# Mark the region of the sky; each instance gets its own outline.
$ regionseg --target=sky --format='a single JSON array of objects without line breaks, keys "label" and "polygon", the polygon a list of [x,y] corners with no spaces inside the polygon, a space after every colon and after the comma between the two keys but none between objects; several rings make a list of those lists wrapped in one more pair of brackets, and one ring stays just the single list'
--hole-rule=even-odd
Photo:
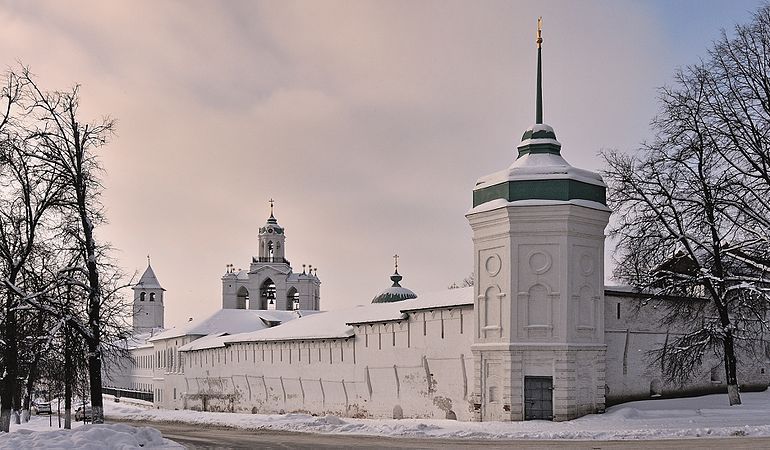
[{"label": "sky", "polygon": [[0,64],[9,69],[28,64],[46,90],[64,89],[81,84],[81,119],[89,121],[108,116],[117,119],[117,135],[100,152],[105,171],[103,200],[110,223],[97,231],[97,237],[115,246],[115,256],[127,273],[142,275],[148,255],[165,292],[166,326],[213,312],[221,307],[221,278],[228,263],[245,269],[257,251],[257,232],[269,215],[268,199],[275,199],[275,215],[286,231],[286,255],[297,271],[304,263],[319,268],[322,309],[332,310],[367,303],[390,283],[394,253],[398,253],[402,284],[418,293],[440,290],[472,273],[473,260],[471,232],[466,219],[476,178],[510,166],[523,131],[534,122],[536,18],[543,15],[544,121],[555,128],[565,158],[574,166],[601,171],[600,149],[634,150],[650,136],[649,123],[656,111],[656,89],[670,82],[676,68],[699,61],[720,31],[748,21],[761,0],[552,1],[150,1],[0,1]]}]

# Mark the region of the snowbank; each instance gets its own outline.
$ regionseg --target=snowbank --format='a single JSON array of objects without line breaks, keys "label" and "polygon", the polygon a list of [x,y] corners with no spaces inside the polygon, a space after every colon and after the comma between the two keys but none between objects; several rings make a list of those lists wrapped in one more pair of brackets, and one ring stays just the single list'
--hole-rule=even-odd
[{"label": "snowbank", "polygon": [[343,433],[403,437],[424,437],[490,439],[546,439],[617,440],[682,438],[706,436],[770,436],[770,391],[759,393],[742,393],[743,405],[729,408],[725,394],[682,399],[663,399],[634,402],[609,408],[605,414],[591,415],[565,422],[530,421],[524,422],[460,422],[447,420],[410,419],[394,420],[354,419],[331,416],[316,417],[305,414],[268,415],[219,413],[188,411],[147,409],[139,406],[105,402],[107,417],[141,420],[181,422],[196,424],[206,424],[241,428],[323,433]]},{"label": "snowbank", "polygon": [[[21,427],[10,434],[0,435],[0,449],[80,449],[84,450],[129,449],[184,449],[181,445],[163,438],[160,432],[154,428],[144,427],[136,427],[120,424],[81,425],[71,430],[57,429],[53,431],[35,431],[39,428],[34,422],[44,423],[40,421],[31,421],[28,427]],[[45,424],[49,422],[46,417]]]}]

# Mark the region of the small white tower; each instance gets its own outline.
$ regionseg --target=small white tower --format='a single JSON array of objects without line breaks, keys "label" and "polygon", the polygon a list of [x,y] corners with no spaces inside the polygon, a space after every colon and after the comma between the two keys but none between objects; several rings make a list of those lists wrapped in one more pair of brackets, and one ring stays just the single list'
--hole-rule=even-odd
[{"label": "small white tower", "polygon": [[161,287],[157,278],[150,264],[150,260],[148,255],[148,264],[147,268],[137,284],[131,288],[134,290],[133,317],[133,325],[134,331],[138,333],[149,332],[155,329],[160,329],[164,328],[164,306],[163,299],[165,289]]},{"label": "small white tower", "polygon": [[471,348],[474,358],[474,405],[477,420],[524,420],[529,419],[566,420],[605,409],[605,370],[603,264],[604,232],[610,213],[606,206],[605,185],[598,174],[572,167],[561,155],[561,147],[553,129],[542,122],[542,108],[540,31],[538,26],[538,50],[536,124],[524,132],[516,161],[507,169],[479,179],[473,193],[473,209],[466,215],[473,231],[476,317],[474,342]]}]

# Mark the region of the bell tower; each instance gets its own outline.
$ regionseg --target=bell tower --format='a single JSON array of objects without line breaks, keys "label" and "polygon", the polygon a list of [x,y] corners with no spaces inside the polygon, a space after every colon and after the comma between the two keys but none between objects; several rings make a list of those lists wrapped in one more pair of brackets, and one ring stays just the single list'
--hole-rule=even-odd
[{"label": "bell tower", "polygon": [[477,420],[565,420],[604,410],[605,369],[603,264],[604,232],[610,214],[605,197],[606,186],[598,174],[572,167],[561,155],[561,146],[552,127],[543,123],[541,44],[541,22],[539,18],[537,37],[537,79],[535,124],[526,130],[517,148],[517,158],[509,168],[478,179],[473,192],[473,207],[466,216],[473,231],[476,317],[474,341],[471,347],[474,359],[474,407]]},{"label": "bell tower", "polygon": [[265,225],[259,229],[259,250],[258,257],[260,262],[280,263],[285,262],[285,239],[284,228],[279,225],[274,215],[274,200],[270,199],[270,215]]},{"label": "bell tower", "polygon": [[164,288],[162,288],[151,266],[148,254],[148,266],[137,284],[131,288],[134,292],[133,311],[133,327],[135,332],[140,333],[150,332],[155,329],[160,329],[164,328]]}]

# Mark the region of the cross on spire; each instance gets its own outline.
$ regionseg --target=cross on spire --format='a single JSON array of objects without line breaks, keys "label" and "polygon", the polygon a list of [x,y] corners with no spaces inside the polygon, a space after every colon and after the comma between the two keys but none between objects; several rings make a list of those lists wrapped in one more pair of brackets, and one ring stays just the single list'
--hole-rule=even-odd
[{"label": "cross on spire", "polygon": [[148,263],[148,267],[150,264],[150,256],[148,253],[147,257]]},{"label": "cross on spire", "polygon": [[398,268],[398,261],[399,255],[395,254],[394,253],[393,259],[394,257],[395,268],[395,272],[397,272]]},{"label": "cross on spire", "polygon": [[270,209],[271,213],[270,214],[272,218],[273,216],[274,200],[272,198],[269,200],[271,211]]}]

